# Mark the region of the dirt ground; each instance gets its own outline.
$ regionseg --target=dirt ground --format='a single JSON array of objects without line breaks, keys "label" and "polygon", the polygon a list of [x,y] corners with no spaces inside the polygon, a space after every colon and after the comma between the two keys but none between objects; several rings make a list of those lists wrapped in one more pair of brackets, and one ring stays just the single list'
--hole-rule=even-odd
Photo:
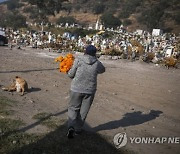
[{"label": "dirt ground", "polygon": [[[106,72],[98,77],[98,88],[95,99],[87,118],[85,129],[89,131],[95,132],[109,137],[109,142],[113,143],[113,138],[116,133],[126,132],[128,137],[180,137],[180,114],[179,110],[180,106],[180,69],[170,69],[168,70],[163,67],[138,61],[134,62],[130,62],[126,60],[101,60],[106,67]],[[29,48],[25,48],[22,50],[15,49],[11,50],[6,47],[0,47],[0,86],[2,87],[10,84],[15,76],[20,76],[27,80],[30,89],[28,93],[23,96],[21,96],[15,92],[11,93],[0,90],[0,95],[5,96],[18,102],[15,108],[16,112],[15,118],[23,120],[26,124],[27,128],[25,131],[31,133],[40,133],[48,131],[46,128],[41,125],[32,125],[35,121],[32,116],[42,112],[46,112],[51,113],[62,119],[67,119],[67,106],[69,99],[69,91],[71,79],[68,78],[66,74],[60,73],[58,70],[58,64],[54,62],[54,58],[61,54],[50,52],[46,50],[38,50]],[[155,154],[162,154],[179,153],[180,148],[180,144],[132,144],[128,141],[127,148],[138,153]]]}]

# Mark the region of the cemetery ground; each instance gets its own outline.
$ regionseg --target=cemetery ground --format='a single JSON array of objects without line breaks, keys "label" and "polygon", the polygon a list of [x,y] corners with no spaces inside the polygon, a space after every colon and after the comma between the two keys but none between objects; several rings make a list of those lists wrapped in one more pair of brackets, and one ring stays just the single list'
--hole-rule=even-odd
[{"label": "cemetery ground", "polygon": [[126,132],[128,137],[176,137],[180,136],[180,114],[179,110],[180,106],[180,69],[169,68],[169,70],[163,67],[138,61],[132,62],[125,60],[101,60],[106,67],[106,72],[98,77],[98,89],[96,93],[95,99],[87,118],[85,126],[85,132],[71,140],[67,140],[66,133],[67,109],[69,98],[69,91],[71,79],[68,78],[66,74],[58,72],[58,63],[54,63],[54,58],[58,57],[60,54],[38,49],[24,48],[21,50],[15,49],[11,50],[6,47],[0,47],[0,87],[11,85],[14,76],[19,76],[25,79],[28,83],[29,91],[23,96],[15,92],[12,93],[0,90],[0,153],[68,153],[108,153],[148,153],[160,154],[179,153],[179,144],[133,144],[128,141],[127,145],[117,150],[113,143],[113,137],[118,133]]}]

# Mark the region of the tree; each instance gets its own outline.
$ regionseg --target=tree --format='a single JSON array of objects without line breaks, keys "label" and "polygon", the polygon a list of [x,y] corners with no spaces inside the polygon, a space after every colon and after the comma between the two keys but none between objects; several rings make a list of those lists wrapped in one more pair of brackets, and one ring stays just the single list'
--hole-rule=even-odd
[{"label": "tree", "polygon": [[96,4],[93,9],[93,12],[96,14],[100,14],[104,12],[105,7],[101,2],[100,4]]},{"label": "tree", "polygon": [[128,19],[125,19],[123,22],[124,27],[125,26],[128,26],[132,24],[132,21]]},{"label": "tree", "polygon": [[55,17],[56,12],[59,13],[59,12],[62,8],[62,4],[64,1],[68,1],[66,0],[28,0],[29,3],[33,5],[35,5],[39,8],[40,12],[42,12],[48,15],[54,15]]},{"label": "tree", "polygon": [[72,5],[70,3],[66,3],[68,4],[63,5],[63,9],[69,13],[70,13],[72,9]]},{"label": "tree", "polygon": [[106,12],[108,13],[104,13],[101,17],[101,20],[103,23],[105,27],[114,28],[119,27],[117,26],[121,25],[121,22],[117,17],[113,16],[113,14]]},{"label": "tree", "polygon": [[180,25],[180,12],[179,10],[175,16],[174,14],[174,19],[178,25],[179,23]]},{"label": "tree", "polygon": [[150,31],[154,28],[155,28],[159,27],[161,23],[160,20],[164,13],[164,9],[160,8],[163,6],[158,6],[160,5],[156,6],[155,6],[148,10],[144,10],[146,11],[142,12],[142,14],[138,19],[138,21],[146,25],[147,27]]},{"label": "tree", "polygon": [[126,3],[124,5],[122,10],[119,15],[120,18],[128,18],[135,10],[136,12],[136,8],[141,5],[142,2],[143,4],[143,0],[130,0],[126,1]]},{"label": "tree", "polygon": [[77,22],[75,18],[71,16],[67,16],[69,17],[61,17],[57,20],[57,24],[61,24],[65,25],[67,23],[72,24]]},{"label": "tree", "polygon": [[8,1],[6,2],[8,10],[15,10],[15,9],[20,7],[21,5],[19,2],[19,0],[10,0],[12,1]]},{"label": "tree", "polygon": [[22,28],[27,26],[26,23],[26,18],[23,16],[19,14],[13,13],[9,13],[2,15],[0,22],[0,26],[3,27],[10,27],[14,29]]}]

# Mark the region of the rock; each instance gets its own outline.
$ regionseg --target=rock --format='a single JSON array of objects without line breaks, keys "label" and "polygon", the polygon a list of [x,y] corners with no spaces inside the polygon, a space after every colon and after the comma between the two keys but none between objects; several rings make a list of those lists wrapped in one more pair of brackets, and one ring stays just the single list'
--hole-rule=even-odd
[{"label": "rock", "polygon": [[108,60],[112,59],[112,56],[109,56],[108,54],[107,59]]},{"label": "rock", "polygon": [[104,60],[104,58],[105,60],[104,55],[101,55],[99,58],[99,60]]},{"label": "rock", "polygon": [[0,116],[1,120],[2,119],[6,118],[4,116]]},{"label": "rock", "polygon": [[112,59],[112,56],[105,55],[101,55],[99,59],[100,60],[108,60]]},{"label": "rock", "polygon": [[11,142],[14,144],[15,144],[18,142],[16,141]]},{"label": "rock", "polygon": [[29,101],[32,103],[34,103],[34,101],[32,100]]},{"label": "rock", "polygon": [[132,108],[130,109],[134,111],[136,109]]},{"label": "rock", "polygon": [[69,99],[69,96],[66,96],[65,99]]},{"label": "rock", "polygon": [[119,56],[112,56],[112,60],[118,60],[119,58]]},{"label": "rock", "polygon": [[75,54],[78,55],[85,55],[83,54],[85,53],[81,52],[76,51]]},{"label": "rock", "polygon": [[123,128],[121,129],[125,131],[126,129],[127,128]]}]

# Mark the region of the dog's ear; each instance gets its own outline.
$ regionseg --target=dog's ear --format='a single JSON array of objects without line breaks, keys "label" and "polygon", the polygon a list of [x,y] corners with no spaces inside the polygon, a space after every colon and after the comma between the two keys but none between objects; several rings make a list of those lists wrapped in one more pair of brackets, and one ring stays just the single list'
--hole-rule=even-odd
[{"label": "dog's ear", "polygon": [[17,75],[15,78],[19,78]]}]

